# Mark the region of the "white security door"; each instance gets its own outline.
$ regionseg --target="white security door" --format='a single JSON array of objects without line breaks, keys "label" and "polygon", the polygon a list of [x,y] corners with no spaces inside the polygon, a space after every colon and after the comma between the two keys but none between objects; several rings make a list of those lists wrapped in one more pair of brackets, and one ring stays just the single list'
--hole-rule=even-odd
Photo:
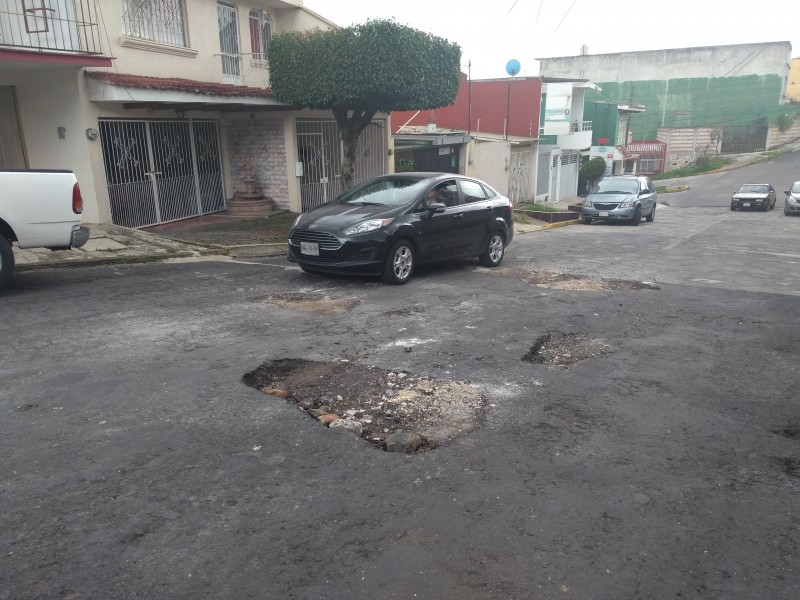
[{"label": "white security door", "polygon": [[217,6],[218,10],[218,20],[223,79],[225,83],[238,85],[242,84],[241,59],[239,41],[238,20],[237,9],[232,5],[220,2]]}]

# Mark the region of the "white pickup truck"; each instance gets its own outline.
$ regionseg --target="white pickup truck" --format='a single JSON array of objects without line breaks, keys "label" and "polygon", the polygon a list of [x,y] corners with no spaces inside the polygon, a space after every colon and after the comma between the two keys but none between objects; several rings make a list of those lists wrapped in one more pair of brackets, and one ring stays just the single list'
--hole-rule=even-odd
[{"label": "white pickup truck", "polygon": [[10,280],[14,267],[14,256],[11,245],[15,241],[20,248],[47,248],[53,250],[67,250],[83,246],[89,238],[89,229],[81,225],[83,202],[77,180],[73,172],[60,170],[0,170],[0,289],[6,286]]}]

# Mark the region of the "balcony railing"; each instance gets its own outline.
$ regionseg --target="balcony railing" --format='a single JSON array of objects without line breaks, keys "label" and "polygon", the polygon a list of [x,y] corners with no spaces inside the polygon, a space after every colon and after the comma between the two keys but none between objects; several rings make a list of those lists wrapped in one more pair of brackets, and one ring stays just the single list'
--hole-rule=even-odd
[{"label": "balcony railing", "polygon": [[0,0],[0,47],[87,54],[103,54],[95,6],[97,0]]}]

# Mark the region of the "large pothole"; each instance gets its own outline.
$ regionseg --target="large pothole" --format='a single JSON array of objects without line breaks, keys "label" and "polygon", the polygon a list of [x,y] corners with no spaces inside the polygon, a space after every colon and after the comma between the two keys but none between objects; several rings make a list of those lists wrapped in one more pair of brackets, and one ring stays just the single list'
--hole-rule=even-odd
[{"label": "large pothole", "polygon": [[568,365],[576,363],[591,357],[610,352],[612,348],[606,341],[580,334],[554,333],[546,333],[537,339],[526,354],[522,357],[522,361],[538,364],[561,365]]},{"label": "large pothole", "polygon": [[513,268],[491,269],[493,274],[514,276],[529,284],[544,288],[577,291],[626,291],[657,290],[661,288],[650,282],[642,282],[607,279],[599,279],[580,275],[546,272],[534,272]]},{"label": "large pothole", "polygon": [[295,359],[280,359],[266,362],[253,371],[244,375],[244,382],[250,386],[294,404],[323,425],[352,432],[380,448],[391,451],[412,452],[434,448],[476,427],[484,399],[477,387],[467,383],[441,381],[400,371],[394,372],[357,364],[346,359],[324,362]]},{"label": "large pothole", "polygon": [[325,295],[301,293],[284,293],[259,297],[251,300],[253,302],[261,302],[275,305],[285,309],[307,312],[319,315],[336,315],[349,311],[359,304],[359,299],[354,297],[336,298]]}]

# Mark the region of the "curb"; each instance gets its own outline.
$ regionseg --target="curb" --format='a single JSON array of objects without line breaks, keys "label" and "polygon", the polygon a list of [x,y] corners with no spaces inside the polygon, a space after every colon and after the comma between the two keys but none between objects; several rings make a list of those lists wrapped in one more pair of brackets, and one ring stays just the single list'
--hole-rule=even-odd
[{"label": "curb", "polygon": [[201,255],[224,254],[221,252],[207,252],[180,251],[172,253],[153,255],[111,257],[78,259],[66,261],[58,261],[34,263],[19,263],[15,265],[14,270],[18,272],[41,270],[53,268],[73,268],[90,267],[120,264],[141,264],[157,262],[175,258],[189,257]]},{"label": "curb", "polygon": [[550,229],[554,229],[564,227],[571,225],[580,224],[580,219],[576,219],[572,220],[553,223],[547,224],[543,229],[547,230]]}]

